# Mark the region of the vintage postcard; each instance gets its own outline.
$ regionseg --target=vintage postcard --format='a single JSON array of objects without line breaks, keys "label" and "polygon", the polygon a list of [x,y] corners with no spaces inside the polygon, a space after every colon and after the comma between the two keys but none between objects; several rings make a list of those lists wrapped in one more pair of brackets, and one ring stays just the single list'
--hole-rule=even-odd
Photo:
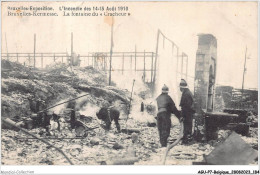
[{"label": "vintage postcard", "polygon": [[[75,173],[83,173],[69,165],[97,165],[99,170],[100,165],[128,165],[129,173],[140,165],[170,165],[171,171],[183,164],[182,171],[186,172],[186,167],[197,167],[188,171],[197,174],[259,174],[258,161],[258,1],[180,2],[176,1],[130,2],[53,1],[1,1],[1,157],[2,173],[14,173],[7,165],[67,165],[73,168]],[[207,169],[212,165],[253,165],[249,167],[218,167]],[[47,168],[36,171],[20,170],[20,173],[36,174],[51,170]],[[63,170],[58,172],[67,173]]]}]

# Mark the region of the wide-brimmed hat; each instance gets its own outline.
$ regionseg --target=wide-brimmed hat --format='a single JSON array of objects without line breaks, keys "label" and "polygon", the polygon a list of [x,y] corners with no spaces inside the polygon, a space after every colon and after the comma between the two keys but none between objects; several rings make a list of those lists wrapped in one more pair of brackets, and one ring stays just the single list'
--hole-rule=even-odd
[{"label": "wide-brimmed hat", "polygon": [[164,86],[162,88],[162,93],[168,93],[169,92],[169,88],[164,84]]},{"label": "wide-brimmed hat", "polygon": [[188,88],[187,82],[183,79],[182,78],[179,86],[181,88]]}]

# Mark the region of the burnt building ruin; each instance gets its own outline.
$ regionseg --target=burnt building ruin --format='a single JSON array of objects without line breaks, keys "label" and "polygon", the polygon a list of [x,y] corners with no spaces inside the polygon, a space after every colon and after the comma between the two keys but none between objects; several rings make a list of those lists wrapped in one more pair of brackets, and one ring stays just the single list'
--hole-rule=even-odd
[{"label": "burnt building ruin", "polygon": [[213,35],[209,34],[199,34],[198,45],[198,49],[196,55],[195,76],[194,96],[195,102],[196,112],[200,114],[200,110],[210,111],[209,112],[213,111],[213,105],[214,93],[216,74],[217,52],[217,41],[215,37]]}]

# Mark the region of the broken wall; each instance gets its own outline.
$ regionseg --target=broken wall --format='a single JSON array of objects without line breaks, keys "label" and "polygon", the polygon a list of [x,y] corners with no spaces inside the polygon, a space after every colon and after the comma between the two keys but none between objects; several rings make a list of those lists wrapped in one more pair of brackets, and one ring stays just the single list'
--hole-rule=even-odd
[{"label": "broken wall", "polygon": [[201,109],[213,111],[213,100],[214,88],[216,76],[217,51],[217,41],[215,37],[213,35],[209,34],[199,34],[198,45],[198,49],[196,55],[195,76],[194,98],[196,110],[198,113]]}]

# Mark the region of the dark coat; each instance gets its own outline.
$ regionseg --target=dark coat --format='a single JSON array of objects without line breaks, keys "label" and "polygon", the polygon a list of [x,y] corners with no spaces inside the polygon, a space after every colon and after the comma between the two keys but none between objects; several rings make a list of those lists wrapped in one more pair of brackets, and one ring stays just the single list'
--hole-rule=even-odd
[{"label": "dark coat", "polygon": [[192,125],[193,115],[195,112],[195,110],[193,108],[193,99],[192,94],[189,89],[184,89],[184,92],[183,90],[182,95],[180,105],[182,109],[182,116],[184,119],[183,124],[184,122],[184,128],[183,143],[187,142],[191,139],[192,129]]},{"label": "dark coat", "polygon": [[180,105],[182,109],[182,111],[194,113],[195,112],[193,108],[193,97],[191,91],[188,89],[184,89],[184,92],[183,90],[182,95]]},{"label": "dark coat", "polygon": [[165,108],[169,114],[170,113],[175,114],[177,118],[180,118],[180,114],[175,105],[175,104],[172,99],[168,94],[163,93],[156,98],[157,102],[158,110],[162,109],[160,108]]},{"label": "dark coat", "polygon": [[114,121],[116,125],[118,131],[120,130],[120,126],[118,121],[119,119],[120,113],[117,109],[113,108],[109,108],[110,109],[110,113],[109,115],[108,108],[103,107],[102,107],[96,114],[98,118],[98,119],[103,120],[106,124],[106,129],[108,129],[109,131],[112,121]]}]

